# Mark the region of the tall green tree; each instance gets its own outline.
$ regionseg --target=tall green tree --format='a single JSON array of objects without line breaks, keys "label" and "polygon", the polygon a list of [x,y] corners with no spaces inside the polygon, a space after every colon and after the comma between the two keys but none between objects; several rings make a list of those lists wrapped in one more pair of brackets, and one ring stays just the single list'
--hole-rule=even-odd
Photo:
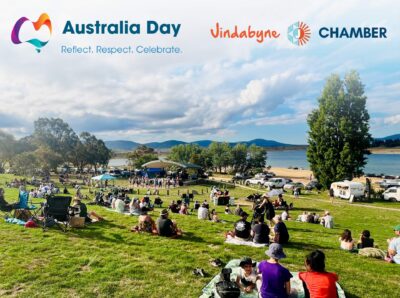
[{"label": "tall green tree", "polygon": [[129,163],[135,168],[142,168],[142,165],[150,161],[158,159],[158,156],[154,149],[146,146],[144,145],[140,145],[133,151],[128,154]]},{"label": "tall green tree", "polygon": [[213,165],[214,168],[219,170],[220,174],[222,172],[222,168],[228,169],[226,168],[231,165],[232,158],[232,154],[230,145],[226,142],[212,142],[209,146],[209,151],[212,157],[212,161]]},{"label": "tall green tree", "polygon": [[368,149],[372,140],[369,130],[369,116],[366,106],[366,97],[364,93],[364,87],[357,72],[353,71],[346,74],[343,81],[338,75],[332,75],[328,78],[318,102],[319,106],[309,114],[308,119],[309,130],[307,156],[311,168],[315,176],[324,187],[329,188],[331,183],[335,181],[357,177],[363,174],[363,169],[366,163],[367,155],[370,153]]},{"label": "tall green tree", "polygon": [[72,162],[74,158],[74,154],[73,152],[78,142],[79,144],[79,139],[77,135],[69,125],[61,119],[57,118],[40,118],[34,122],[34,131],[33,135],[35,142],[37,146],[46,147],[51,150],[61,155],[63,159],[63,162]]}]

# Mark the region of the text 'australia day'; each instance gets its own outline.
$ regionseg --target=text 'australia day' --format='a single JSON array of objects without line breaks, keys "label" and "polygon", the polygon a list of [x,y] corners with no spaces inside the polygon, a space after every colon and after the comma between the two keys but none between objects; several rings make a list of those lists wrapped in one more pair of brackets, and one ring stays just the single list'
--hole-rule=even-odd
[{"label": "text 'australia day'", "polygon": [[[103,23],[98,20],[93,23],[80,23],[73,24],[69,19],[64,26],[63,34],[106,34],[141,34],[142,25],[138,23],[131,23],[127,21],[120,21],[116,23]],[[155,34],[159,33],[165,35],[173,35],[173,37],[177,37],[182,24],[159,23],[155,21],[146,21],[146,34]]]}]

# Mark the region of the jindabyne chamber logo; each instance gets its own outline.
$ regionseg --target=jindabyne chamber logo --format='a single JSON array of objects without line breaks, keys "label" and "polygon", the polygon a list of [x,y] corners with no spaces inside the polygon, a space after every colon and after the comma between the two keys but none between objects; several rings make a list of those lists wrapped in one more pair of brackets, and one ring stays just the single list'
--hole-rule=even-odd
[{"label": "jindabyne chamber logo", "polygon": [[20,38],[19,34],[22,27],[26,22],[31,23],[36,31],[40,30],[42,26],[47,26],[49,30],[51,36],[52,30],[52,26],[51,21],[49,17],[46,13],[42,13],[36,22],[31,21],[27,18],[26,17],[22,17],[18,19],[14,26],[12,30],[11,37],[12,42],[15,44],[28,43],[34,46],[38,54],[41,50],[41,48],[45,46],[49,41],[49,40],[45,41],[39,40],[40,39],[34,37],[27,40],[25,40],[21,41]]},{"label": "jindabyne chamber logo", "polygon": [[295,45],[300,46],[306,44],[309,40],[311,36],[311,31],[309,27],[306,23],[302,22],[299,21],[294,23],[288,27],[288,37],[289,41]]}]

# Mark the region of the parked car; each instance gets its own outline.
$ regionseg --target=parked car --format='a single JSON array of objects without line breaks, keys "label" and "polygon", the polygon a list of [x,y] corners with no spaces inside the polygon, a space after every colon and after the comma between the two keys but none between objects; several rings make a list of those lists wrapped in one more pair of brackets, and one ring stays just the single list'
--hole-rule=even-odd
[{"label": "parked car", "polygon": [[250,185],[264,185],[264,183],[268,181],[268,179],[261,177],[252,177],[254,178],[246,179],[245,181],[245,185],[249,186]]},{"label": "parked car", "polygon": [[400,188],[398,187],[390,187],[385,191],[383,192],[383,196],[384,200],[392,201],[393,202],[400,201]]},{"label": "parked car", "polygon": [[296,189],[297,188],[304,189],[304,187],[305,187],[303,183],[299,182],[290,182],[286,184],[283,187],[284,190],[287,191],[292,191]]},{"label": "parked car", "polygon": [[270,178],[266,183],[265,181],[264,186],[271,189],[274,188],[283,188],[284,185],[293,181],[291,179],[281,178]]},{"label": "parked car", "polygon": [[306,190],[314,190],[312,189],[320,190],[322,189],[322,185],[317,181],[315,180],[313,180],[309,182],[305,187]]},{"label": "parked car", "polygon": [[383,179],[383,180],[379,182],[379,186],[384,189],[387,189],[391,187],[400,187],[400,179]]},{"label": "parked car", "polygon": [[233,180],[239,180],[250,179],[251,177],[250,175],[243,173],[236,173],[233,178]]}]

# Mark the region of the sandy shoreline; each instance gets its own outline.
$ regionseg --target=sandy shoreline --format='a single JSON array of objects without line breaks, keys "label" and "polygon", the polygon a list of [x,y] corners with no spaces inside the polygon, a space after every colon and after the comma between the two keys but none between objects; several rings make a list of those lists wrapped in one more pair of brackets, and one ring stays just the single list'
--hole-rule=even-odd
[{"label": "sandy shoreline", "polygon": [[[275,173],[277,177],[288,178],[293,180],[297,182],[302,182],[303,184],[307,184],[310,180],[310,178],[314,178],[313,174],[311,170],[297,170],[285,168],[277,167],[271,167],[270,171]],[[356,178],[352,180],[354,181],[366,183],[366,177],[359,177],[361,178]],[[380,178],[369,178],[373,184],[374,183],[383,180]]]}]

